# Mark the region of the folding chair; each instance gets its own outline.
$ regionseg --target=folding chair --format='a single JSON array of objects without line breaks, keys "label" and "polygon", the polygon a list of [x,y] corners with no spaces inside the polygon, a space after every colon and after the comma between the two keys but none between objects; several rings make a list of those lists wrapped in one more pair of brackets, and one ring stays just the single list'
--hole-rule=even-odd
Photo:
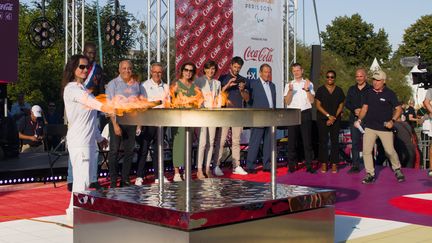
[{"label": "folding chair", "polygon": [[47,138],[50,137],[59,137],[60,139],[59,143],[47,151],[48,153],[48,159],[50,168],[51,176],[54,179],[52,180],[55,188],[56,186],[54,176],[53,168],[56,162],[63,156],[67,156],[68,154],[66,143],[67,125],[61,124],[49,124],[45,126],[45,140],[47,144]]}]

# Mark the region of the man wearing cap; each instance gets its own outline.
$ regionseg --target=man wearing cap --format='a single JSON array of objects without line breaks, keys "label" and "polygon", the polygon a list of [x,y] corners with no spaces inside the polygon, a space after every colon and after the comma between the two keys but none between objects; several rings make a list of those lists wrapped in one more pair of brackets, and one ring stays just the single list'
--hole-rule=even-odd
[{"label": "man wearing cap", "polygon": [[30,116],[27,116],[23,119],[21,121],[18,126],[19,138],[22,142],[21,153],[35,152],[44,152],[43,135],[44,137],[43,129],[44,125],[43,118],[42,114],[43,114],[41,107],[35,104],[31,109]]},{"label": "man wearing cap", "polygon": [[372,155],[373,148],[377,138],[380,138],[387,156],[390,160],[396,178],[398,182],[403,182],[405,178],[401,170],[400,162],[397,153],[394,148],[392,129],[395,121],[399,118],[402,113],[402,109],[394,92],[385,86],[386,78],[386,74],[381,70],[379,70],[374,72],[372,76],[373,82],[373,88],[368,91],[364,98],[362,107],[355,125],[357,127],[364,123],[365,129],[365,133],[363,139],[363,154],[365,166],[367,174],[362,181],[363,184],[369,184],[375,182],[375,173]]}]

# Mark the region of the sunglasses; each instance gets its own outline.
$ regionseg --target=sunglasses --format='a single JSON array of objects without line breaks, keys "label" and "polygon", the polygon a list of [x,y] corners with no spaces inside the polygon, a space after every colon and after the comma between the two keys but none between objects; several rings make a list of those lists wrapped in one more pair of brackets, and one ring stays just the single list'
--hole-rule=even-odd
[{"label": "sunglasses", "polygon": [[332,76],[326,76],[326,78],[330,79],[334,79],[336,77]]},{"label": "sunglasses", "polygon": [[186,68],[182,71],[190,72],[194,72],[194,70],[192,69],[186,69]]},{"label": "sunglasses", "polygon": [[87,65],[82,65],[84,64],[78,66],[78,68],[82,70],[87,69],[90,67]]}]

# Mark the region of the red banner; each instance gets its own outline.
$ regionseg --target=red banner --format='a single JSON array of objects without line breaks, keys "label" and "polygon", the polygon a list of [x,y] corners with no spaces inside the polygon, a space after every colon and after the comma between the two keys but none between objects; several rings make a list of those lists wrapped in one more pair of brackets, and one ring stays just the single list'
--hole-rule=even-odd
[{"label": "red banner", "polygon": [[0,46],[0,51],[1,55],[0,62],[0,83],[7,83],[16,82],[18,78],[18,36],[19,0],[0,0],[0,35],[1,39]]},{"label": "red banner", "polygon": [[176,70],[179,70],[182,64],[189,61],[195,63],[198,69],[198,73],[202,73],[203,66],[207,61],[212,60],[216,61],[220,67],[217,76],[227,72],[233,55],[233,7],[232,0],[219,0],[215,1],[207,0],[176,0],[175,4],[176,14]]}]

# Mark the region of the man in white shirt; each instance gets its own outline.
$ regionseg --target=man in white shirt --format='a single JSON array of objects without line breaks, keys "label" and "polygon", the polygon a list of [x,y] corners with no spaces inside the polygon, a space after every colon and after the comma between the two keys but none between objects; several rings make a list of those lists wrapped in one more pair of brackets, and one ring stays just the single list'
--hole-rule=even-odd
[{"label": "man in white shirt", "polygon": [[[151,65],[151,79],[146,81],[141,84],[144,90],[144,95],[148,101],[160,101],[162,104],[153,108],[163,108],[165,103],[169,97],[169,89],[168,85],[163,82],[162,79],[164,68],[162,64],[158,62]],[[138,164],[137,177],[135,181],[135,185],[142,185],[143,181],[144,174],[147,155],[151,143],[157,141],[157,128],[152,126],[142,126],[140,130],[137,130],[137,142],[139,143],[140,147],[138,154]],[[158,182],[158,164],[156,156],[152,156],[153,167],[156,180]],[[154,151],[154,155],[158,155],[158,151]],[[168,181],[166,177],[163,178],[166,183]]]},{"label": "man in white shirt", "polygon": [[294,63],[291,67],[294,78],[289,84],[285,86],[284,95],[284,101],[287,108],[301,109],[301,125],[288,126],[288,167],[290,174],[295,171],[296,164],[298,157],[296,147],[299,135],[303,136],[302,137],[304,154],[306,163],[307,172],[312,173],[317,173],[312,167],[313,150],[311,138],[312,122],[312,104],[314,101],[314,97],[315,93],[313,87],[313,83],[309,80],[303,78],[303,73],[304,71],[302,67],[299,63]]}]

